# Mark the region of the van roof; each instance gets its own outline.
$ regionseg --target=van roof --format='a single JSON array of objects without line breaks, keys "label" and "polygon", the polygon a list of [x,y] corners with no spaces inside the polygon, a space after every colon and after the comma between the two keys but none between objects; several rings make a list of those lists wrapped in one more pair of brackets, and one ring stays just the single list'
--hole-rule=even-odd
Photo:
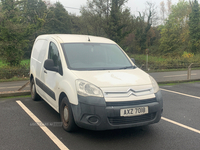
[{"label": "van roof", "polygon": [[85,43],[89,42],[94,43],[107,43],[114,44],[115,42],[109,39],[102,37],[93,36],[89,35],[85,35],[71,34],[49,34],[47,35],[41,35],[37,38],[44,39],[53,38],[59,42],[62,43]]}]

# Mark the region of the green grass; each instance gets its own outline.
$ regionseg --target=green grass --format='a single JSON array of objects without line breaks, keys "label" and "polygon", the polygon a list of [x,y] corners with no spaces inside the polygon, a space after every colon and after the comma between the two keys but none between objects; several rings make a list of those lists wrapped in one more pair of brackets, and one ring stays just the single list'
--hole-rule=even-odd
[{"label": "green grass", "polygon": [[14,96],[2,98],[0,98],[0,100],[12,99],[15,98],[15,99],[18,98],[30,98],[31,96],[32,95],[28,95],[24,96]]},{"label": "green grass", "polygon": [[[164,58],[160,57],[161,56],[156,56],[148,55],[148,57],[149,61],[160,62],[166,61],[168,59]],[[146,61],[147,56],[146,55],[142,55],[136,54],[138,55],[131,54],[130,57],[132,57],[136,59]]]},{"label": "green grass", "polygon": [[24,59],[26,60],[22,60],[21,65],[25,65],[29,67],[30,65],[30,59]]},{"label": "green grass", "polygon": [[[23,60],[22,60],[20,64],[22,65],[26,65],[24,66],[28,67],[30,66],[30,59],[25,59]],[[3,59],[0,59],[0,68],[7,66],[9,64],[6,64],[6,63],[1,60]]]},{"label": "green grass", "polygon": [[7,64],[0,59],[0,82],[6,82],[15,81],[28,80],[28,74],[30,66],[30,61],[29,59],[25,59],[21,62],[20,66],[16,66],[12,67]]},{"label": "green grass", "polygon": [[165,84],[159,84],[158,83],[159,87],[164,86],[171,86],[176,85],[181,83],[167,83]]},{"label": "green grass", "polygon": [[0,58],[0,68],[6,66],[5,62],[4,64],[3,62]]}]

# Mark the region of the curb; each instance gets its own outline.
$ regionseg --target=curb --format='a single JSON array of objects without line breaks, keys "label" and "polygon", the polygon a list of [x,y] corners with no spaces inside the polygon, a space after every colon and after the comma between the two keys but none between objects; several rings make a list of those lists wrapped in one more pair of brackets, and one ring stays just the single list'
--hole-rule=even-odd
[{"label": "curb", "polygon": [[23,96],[30,95],[30,90],[26,90],[22,91],[16,91],[4,92],[0,92],[0,98],[3,98],[17,96]]}]

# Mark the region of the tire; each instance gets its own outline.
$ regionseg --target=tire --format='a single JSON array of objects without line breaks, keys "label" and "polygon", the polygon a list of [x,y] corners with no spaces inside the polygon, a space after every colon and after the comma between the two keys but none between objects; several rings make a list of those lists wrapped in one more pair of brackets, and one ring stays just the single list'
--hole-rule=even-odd
[{"label": "tire", "polygon": [[60,115],[62,123],[62,126],[65,131],[69,132],[76,131],[78,128],[74,120],[73,114],[72,111],[71,106],[67,98],[65,96],[62,100],[60,107]]},{"label": "tire", "polygon": [[39,95],[37,94],[35,85],[34,80],[33,78],[30,83],[30,85],[31,97],[33,101],[39,101],[41,99]]}]

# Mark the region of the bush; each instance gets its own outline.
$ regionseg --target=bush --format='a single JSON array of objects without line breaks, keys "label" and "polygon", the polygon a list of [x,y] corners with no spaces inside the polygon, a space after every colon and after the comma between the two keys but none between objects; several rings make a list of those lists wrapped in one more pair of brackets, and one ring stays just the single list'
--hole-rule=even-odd
[{"label": "bush", "polygon": [[0,79],[9,79],[13,77],[28,77],[29,75],[29,69],[27,69],[27,66],[23,65],[22,65],[18,67],[13,67],[5,66],[1,67],[0,72]]}]

